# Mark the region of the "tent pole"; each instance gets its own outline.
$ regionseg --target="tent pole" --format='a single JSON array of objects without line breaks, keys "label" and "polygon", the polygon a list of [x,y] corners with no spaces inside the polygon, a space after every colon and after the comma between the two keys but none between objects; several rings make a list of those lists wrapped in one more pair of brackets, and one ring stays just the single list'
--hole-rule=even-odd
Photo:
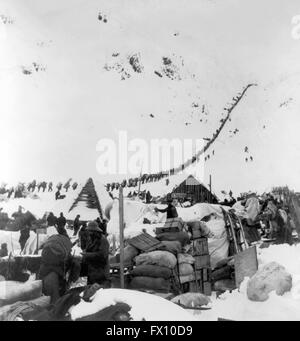
[{"label": "tent pole", "polygon": [[120,255],[120,280],[121,288],[124,289],[124,209],[123,204],[124,206],[123,197],[123,188],[124,187],[120,186],[119,191],[119,227]]}]

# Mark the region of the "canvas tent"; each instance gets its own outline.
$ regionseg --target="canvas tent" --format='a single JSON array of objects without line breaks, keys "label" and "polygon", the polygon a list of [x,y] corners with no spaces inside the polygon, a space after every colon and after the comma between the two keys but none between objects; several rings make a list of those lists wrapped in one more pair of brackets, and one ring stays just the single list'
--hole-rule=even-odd
[{"label": "canvas tent", "polygon": [[84,221],[94,220],[98,217],[103,218],[105,217],[105,208],[112,200],[107,191],[104,185],[96,181],[91,178],[89,178],[83,187],[79,190],[79,194],[75,199],[72,204],[67,215],[67,219],[74,219],[78,213],[80,215],[80,219]]}]

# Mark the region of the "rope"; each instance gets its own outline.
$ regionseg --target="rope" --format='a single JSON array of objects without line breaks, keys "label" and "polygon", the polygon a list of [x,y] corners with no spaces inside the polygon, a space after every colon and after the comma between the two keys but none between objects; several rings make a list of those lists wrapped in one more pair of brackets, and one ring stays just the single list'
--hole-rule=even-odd
[{"label": "rope", "polygon": [[38,306],[30,302],[20,302],[14,309],[14,310],[9,313],[8,314],[5,320],[8,321],[16,321],[17,317],[27,310],[31,309],[29,308],[33,308],[33,309],[37,307]]}]

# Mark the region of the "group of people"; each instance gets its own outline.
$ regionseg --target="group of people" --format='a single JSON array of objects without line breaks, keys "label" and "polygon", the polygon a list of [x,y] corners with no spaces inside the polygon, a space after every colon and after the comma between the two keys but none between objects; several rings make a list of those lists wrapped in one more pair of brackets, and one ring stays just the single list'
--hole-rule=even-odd
[{"label": "group of people", "polygon": [[257,242],[263,237],[274,242],[274,243],[279,244],[285,243],[292,244],[292,233],[295,226],[290,214],[289,207],[284,202],[277,199],[271,194],[258,198],[256,194],[252,193],[248,197],[238,201],[231,207],[238,210],[241,206],[247,213],[247,218],[243,218],[242,221],[245,232],[245,236],[249,243]]},{"label": "group of people", "polygon": [[[38,276],[43,282],[43,294],[51,296],[51,303],[55,303],[67,290],[71,282],[75,281],[80,277],[87,277],[87,285],[96,283],[104,287],[110,287],[110,282],[109,263],[108,259],[109,253],[109,244],[107,240],[106,226],[107,220],[98,218],[94,221],[86,222],[80,222],[80,215],[77,215],[73,223],[73,236],[78,237],[73,244],[66,231],[66,219],[62,212],[57,219],[51,212],[47,219],[48,226],[55,226],[58,233],[48,238],[42,249],[41,265]],[[72,255],[72,248],[76,243],[81,249],[81,254],[76,256]]]},{"label": "group of people", "polygon": [[[8,188],[6,184],[1,184],[0,189],[0,194],[4,194],[7,193],[7,198],[19,198],[26,197],[28,191],[29,192],[36,192],[36,188],[39,193],[40,191],[44,192],[48,191],[49,192],[53,192],[54,188],[54,185],[52,181],[48,182],[44,181],[38,182],[34,180],[27,184],[23,183],[19,183],[17,186],[13,187],[13,186],[9,187]],[[72,187],[73,190],[76,190],[78,186],[78,182],[73,182],[71,186],[71,180],[73,179],[70,179],[64,184],[60,182],[56,185],[57,192],[56,193],[61,191],[64,188],[66,193]]]}]

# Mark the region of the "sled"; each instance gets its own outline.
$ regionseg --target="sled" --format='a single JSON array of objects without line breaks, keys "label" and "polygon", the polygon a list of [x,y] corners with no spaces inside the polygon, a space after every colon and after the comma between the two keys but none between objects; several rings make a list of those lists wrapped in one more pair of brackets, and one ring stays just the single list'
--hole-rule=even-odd
[{"label": "sled", "polygon": [[254,246],[234,255],[235,279],[237,289],[243,281],[245,277],[249,277],[250,278],[257,272],[258,268],[258,263],[256,246]]}]

